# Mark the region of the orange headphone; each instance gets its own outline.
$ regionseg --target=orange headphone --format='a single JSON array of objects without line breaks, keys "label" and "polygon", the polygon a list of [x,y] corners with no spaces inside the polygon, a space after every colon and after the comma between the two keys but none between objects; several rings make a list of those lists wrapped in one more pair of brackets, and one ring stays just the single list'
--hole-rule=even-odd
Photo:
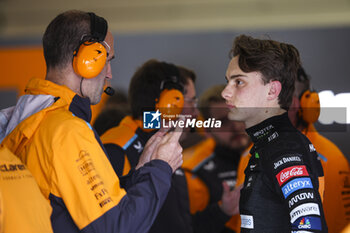
[{"label": "orange headphone", "polygon": [[101,42],[103,42],[106,36],[108,27],[107,22],[104,18],[97,16],[93,13],[89,12],[90,19],[91,35],[85,35],[81,40],[78,47],[73,54],[73,68],[76,74],[88,79],[96,77],[102,70],[104,68],[108,54],[105,47]]},{"label": "orange headphone", "polygon": [[[307,89],[301,94],[300,99],[300,108],[298,112],[299,115],[306,123],[311,124],[317,121],[320,114],[320,104],[318,92]],[[305,81],[309,82],[309,79],[305,72],[303,68],[300,68],[298,72],[298,81],[301,82],[305,82]]]},{"label": "orange headphone", "polygon": [[177,76],[170,76],[172,77],[166,79],[161,82],[160,88],[161,92],[159,96],[159,99],[156,99],[156,109],[159,109],[162,114],[162,118],[169,120],[172,119],[172,120],[177,118],[177,115],[181,113],[184,105],[183,86],[180,84]]}]

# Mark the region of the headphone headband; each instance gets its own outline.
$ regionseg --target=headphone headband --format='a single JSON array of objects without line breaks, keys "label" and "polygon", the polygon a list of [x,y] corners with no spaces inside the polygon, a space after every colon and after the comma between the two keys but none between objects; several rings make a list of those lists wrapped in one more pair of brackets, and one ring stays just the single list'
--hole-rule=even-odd
[{"label": "headphone headband", "polygon": [[107,52],[105,46],[109,47],[108,43],[104,43],[105,38],[107,34],[107,30],[108,26],[107,22],[104,18],[97,16],[91,12],[86,13],[90,16],[90,35],[85,35],[82,37],[78,47],[73,53],[73,61],[72,63],[75,73],[85,78],[93,78],[97,76],[101,72],[105,65],[109,50]]},{"label": "headphone headband", "polygon": [[179,83],[179,78],[176,76],[170,76],[172,77],[167,77],[166,79],[161,81],[160,88],[161,92],[162,91],[165,89],[176,89],[180,91],[182,93],[184,93],[184,89],[180,82]]},{"label": "headphone headband", "polygon": [[88,13],[90,17],[90,29],[91,37],[99,42],[104,41],[105,38],[107,33],[108,25],[107,21],[103,18],[98,16],[92,12],[88,12]]}]

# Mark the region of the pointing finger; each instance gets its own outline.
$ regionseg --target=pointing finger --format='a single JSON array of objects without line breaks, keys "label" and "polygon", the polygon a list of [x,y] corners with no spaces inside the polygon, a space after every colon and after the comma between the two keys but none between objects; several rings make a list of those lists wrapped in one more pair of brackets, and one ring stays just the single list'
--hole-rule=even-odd
[{"label": "pointing finger", "polygon": [[173,132],[171,132],[171,135],[169,139],[170,142],[175,142],[179,141],[180,136],[181,137],[183,130],[182,128],[178,127],[177,126]]}]

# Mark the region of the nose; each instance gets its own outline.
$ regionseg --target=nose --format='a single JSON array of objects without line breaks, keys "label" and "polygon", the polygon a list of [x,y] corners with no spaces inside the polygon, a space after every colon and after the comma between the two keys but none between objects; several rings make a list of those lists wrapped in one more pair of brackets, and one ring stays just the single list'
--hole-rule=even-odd
[{"label": "nose", "polygon": [[229,100],[232,96],[232,90],[231,92],[229,87],[228,83],[222,92],[221,91],[221,95],[225,100]]},{"label": "nose", "polygon": [[110,62],[108,62],[107,67],[106,78],[108,79],[112,79],[112,71],[111,67]]}]

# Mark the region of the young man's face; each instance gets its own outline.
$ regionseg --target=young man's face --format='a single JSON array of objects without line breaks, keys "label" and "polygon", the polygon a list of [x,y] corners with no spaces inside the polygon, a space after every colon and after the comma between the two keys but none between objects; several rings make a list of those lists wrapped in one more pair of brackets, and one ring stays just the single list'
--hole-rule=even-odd
[{"label": "young man's face", "polygon": [[262,78],[264,78],[260,72],[254,72],[246,73],[241,70],[238,64],[238,56],[237,56],[230,60],[226,73],[227,84],[222,93],[222,95],[230,109],[234,120],[241,121],[245,122],[247,128],[256,124],[262,120],[259,117],[263,107],[264,108],[267,107],[267,98],[269,91],[269,85],[264,85]]}]

